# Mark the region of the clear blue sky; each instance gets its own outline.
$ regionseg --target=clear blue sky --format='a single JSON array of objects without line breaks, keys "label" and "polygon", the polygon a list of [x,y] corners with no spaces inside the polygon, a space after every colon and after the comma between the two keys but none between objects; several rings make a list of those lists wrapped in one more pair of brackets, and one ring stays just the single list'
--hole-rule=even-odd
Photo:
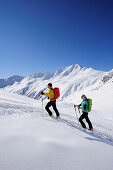
[{"label": "clear blue sky", "polygon": [[113,0],[0,0],[0,78],[7,77],[15,74],[22,75],[27,75],[31,74],[35,72],[42,72],[47,71],[52,72],[61,67],[64,67],[73,64],[79,64],[86,67],[91,67],[95,69],[100,70],[108,71],[113,68]]}]

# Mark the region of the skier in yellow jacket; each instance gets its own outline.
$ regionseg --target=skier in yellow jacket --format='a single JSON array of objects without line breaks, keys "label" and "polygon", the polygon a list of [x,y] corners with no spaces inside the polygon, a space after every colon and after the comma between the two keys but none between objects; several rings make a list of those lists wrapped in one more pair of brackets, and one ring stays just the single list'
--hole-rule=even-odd
[{"label": "skier in yellow jacket", "polygon": [[56,107],[56,100],[54,98],[54,91],[51,83],[48,84],[49,92],[48,93],[44,93],[42,90],[41,94],[47,96],[48,96],[50,101],[48,102],[45,108],[49,114],[49,117],[50,115],[53,119],[53,115],[49,108],[50,107],[52,106],[54,110],[56,113],[56,118],[60,120],[60,115],[57,108]]}]

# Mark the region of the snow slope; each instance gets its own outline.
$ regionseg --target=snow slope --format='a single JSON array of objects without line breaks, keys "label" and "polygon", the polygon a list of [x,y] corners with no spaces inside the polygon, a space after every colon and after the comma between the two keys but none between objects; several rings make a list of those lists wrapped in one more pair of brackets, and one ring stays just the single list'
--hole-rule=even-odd
[{"label": "snow slope", "polygon": [[[94,127],[94,132],[90,132],[87,130],[83,130],[77,122],[74,109],[73,108],[73,103],[80,102],[80,96],[76,96],[76,99],[69,99],[72,101],[70,103],[58,101],[57,105],[61,114],[61,119],[60,121],[50,118],[47,114],[44,108],[42,108],[41,102],[27,97],[9,93],[2,90],[0,92],[0,170],[76,170],[113,170],[113,135],[112,131],[113,127],[113,114],[112,110],[113,94],[109,92],[113,88],[113,84],[107,84],[99,89],[97,93],[93,91],[94,93],[93,99],[94,107],[92,111],[89,115]],[[111,102],[106,100],[109,95],[111,98]],[[106,111],[109,104],[109,113]],[[45,99],[44,104],[45,107],[46,101]],[[101,104],[98,106],[98,102]],[[103,91],[105,92],[103,95]]]}]

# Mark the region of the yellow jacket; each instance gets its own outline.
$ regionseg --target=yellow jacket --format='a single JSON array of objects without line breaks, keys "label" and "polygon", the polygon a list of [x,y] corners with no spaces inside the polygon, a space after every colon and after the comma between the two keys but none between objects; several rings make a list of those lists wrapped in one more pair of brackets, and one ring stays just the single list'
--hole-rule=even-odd
[{"label": "yellow jacket", "polygon": [[50,88],[48,93],[44,93],[44,95],[49,97],[50,101],[54,101],[55,100],[54,97],[54,92],[52,87]]}]

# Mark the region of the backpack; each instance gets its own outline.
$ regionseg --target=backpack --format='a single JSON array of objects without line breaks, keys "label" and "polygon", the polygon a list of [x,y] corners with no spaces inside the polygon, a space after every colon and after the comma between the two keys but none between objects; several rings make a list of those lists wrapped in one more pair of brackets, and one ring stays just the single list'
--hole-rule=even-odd
[{"label": "backpack", "polygon": [[92,99],[88,99],[88,107],[87,112],[91,112],[92,106]]},{"label": "backpack", "polygon": [[52,100],[55,100],[59,98],[60,94],[60,91],[58,87],[57,87],[53,89],[54,93],[54,98],[50,99]]}]

